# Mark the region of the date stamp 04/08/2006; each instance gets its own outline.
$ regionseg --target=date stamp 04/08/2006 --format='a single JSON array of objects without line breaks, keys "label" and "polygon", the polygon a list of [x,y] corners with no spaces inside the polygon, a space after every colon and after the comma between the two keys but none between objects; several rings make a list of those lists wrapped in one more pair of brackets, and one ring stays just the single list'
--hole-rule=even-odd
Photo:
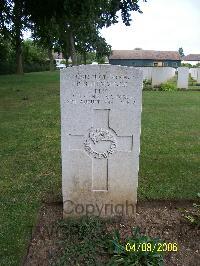
[{"label": "date stamp 04/08/2006", "polygon": [[176,243],[152,243],[148,242],[140,243],[130,243],[128,242],[125,247],[126,251],[129,252],[164,252],[177,252],[178,250],[178,244]]}]

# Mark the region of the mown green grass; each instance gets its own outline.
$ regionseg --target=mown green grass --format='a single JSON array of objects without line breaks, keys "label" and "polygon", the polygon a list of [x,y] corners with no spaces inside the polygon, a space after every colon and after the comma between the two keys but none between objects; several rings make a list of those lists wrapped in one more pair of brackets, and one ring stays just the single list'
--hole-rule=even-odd
[{"label": "mown green grass", "polygon": [[144,92],[143,103],[142,126],[141,147],[139,189],[139,198],[142,199],[191,199],[195,198],[200,189],[200,158],[199,154],[200,144],[200,125],[199,121],[200,113],[200,93],[193,91],[161,92],[148,92]]},{"label": "mown green grass", "polygon": [[58,73],[43,72],[45,73],[38,73],[26,74],[22,78],[14,75],[6,76],[0,76],[0,98],[1,132],[0,189],[0,252],[1,254],[0,265],[18,265],[25,251],[26,245],[30,237],[31,229],[36,220],[37,212],[44,195],[48,195],[55,196],[60,194],[61,181],[60,178],[60,147],[59,92],[59,77]]},{"label": "mown green grass", "polygon": [[[59,72],[45,72],[41,73],[30,73],[20,77],[14,75],[0,76],[0,114],[1,118],[0,131],[1,137],[0,142],[1,148],[0,173],[0,265],[19,265],[24,254],[29,240],[32,226],[36,223],[37,212],[43,199],[47,197],[57,200],[61,198],[61,173],[60,150],[60,121],[59,98]],[[195,199],[200,187],[199,169],[200,163],[199,151],[200,137],[200,93],[195,91],[159,92],[145,91],[143,96],[142,130],[139,182],[139,199]]]}]

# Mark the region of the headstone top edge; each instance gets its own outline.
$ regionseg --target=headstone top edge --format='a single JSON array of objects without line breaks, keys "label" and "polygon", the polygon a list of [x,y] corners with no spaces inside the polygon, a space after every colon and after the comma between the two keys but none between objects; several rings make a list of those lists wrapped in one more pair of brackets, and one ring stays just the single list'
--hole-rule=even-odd
[{"label": "headstone top edge", "polygon": [[141,75],[142,75],[142,69],[141,69],[138,67],[125,66],[117,65],[97,64],[99,65],[81,65],[68,67],[60,70],[61,73],[65,73],[74,70],[80,70],[84,69],[86,70],[90,69],[92,70],[96,69],[97,70],[101,70],[109,68],[116,69],[125,70],[136,73],[136,74]]}]

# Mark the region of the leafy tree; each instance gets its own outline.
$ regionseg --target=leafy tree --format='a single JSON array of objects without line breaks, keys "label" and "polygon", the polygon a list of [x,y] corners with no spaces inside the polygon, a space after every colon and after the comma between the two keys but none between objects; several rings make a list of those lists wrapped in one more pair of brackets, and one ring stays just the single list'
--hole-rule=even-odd
[{"label": "leafy tree", "polygon": [[141,12],[140,8],[138,4],[139,0],[56,0],[52,1],[46,0],[0,0],[0,28],[2,36],[11,42],[15,50],[16,64],[16,71],[19,75],[23,73],[22,46],[22,31],[23,31],[31,27],[35,39],[43,46],[48,48],[51,65],[53,60],[52,55],[52,49],[62,49],[66,58],[71,57],[74,65],[77,63],[76,52],[83,54],[87,54],[87,52],[95,51],[98,58],[108,54],[110,50],[110,46],[106,42],[100,35],[100,29],[105,26],[108,27],[112,24],[117,23],[119,18],[116,12],[121,11],[122,22],[126,25],[130,25],[131,19],[131,11]]},{"label": "leafy tree", "polygon": [[[85,57],[83,59],[83,63],[86,64],[90,64],[96,60],[96,53],[94,52],[87,52]],[[86,63],[85,61],[86,58]]]},{"label": "leafy tree", "polygon": [[191,68],[193,66],[189,63],[181,63],[182,68],[183,67],[186,67]]},{"label": "leafy tree", "polygon": [[1,62],[9,62],[13,56],[13,51],[12,46],[10,40],[5,39],[1,34],[0,36],[0,56]]},{"label": "leafy tree", "polygon": [[[43,0],[45,1],[35,0],[26,0],[26,11],[35,25],[39,23],[41,27],[48,24],[53,17],[56,24],[59,25],[59,37],[65,56],[70,55],[74,65],[77,63],[76,50],[83,50],[86,52],[97,46],[98,41],[98,50],[102,52],[106,46],[103,39],[102,40],[99,34],[99,29],[105,26],[107,27],[118,22],[117,12],[121,11],[122,22],[126,25],[130,25],[131,19],[131,11],[141,12],[140,8],[138,4],[139,0],[97,0],[57,0],[51,1]],[[88,36],[90,42],[86,42],[86,36]]]},{"label": "leafy tree", "polygon": [[180,47],[178,51],[180,56],[183,57],[184,57],[184,52],[182,46],[181,49]]},{"label": "leafy tree", "polygon": [[16,73],[19,74],[23,74],[22,49],[22,31],[27,29],[29,26],[29,17],[25,15],[24,10],[25,12],[24,6],[25,8],[25,0],[2,0],[1,2],[0,25],[1,32],[5,39],[11,41],[15,51],[16,63]]},{"label": "leafy tree", "polygon": [[[43,47],[43,49],[47,49],[50,65],[49,64],[50,71],[53,71],[55,69],[54,64],[54,60],[52,52],[55,46],[58,46],[58,37],[59,39],[58,32],[58,26],[55,21],[54,17],[53,17],[48,21],[38,20],[38,23],[35,23],[32,27],[33,37],[36,43]],[[56,49],[59,51],[60,51],[60,49]]]},{"label": "leafy tree", "polygon": [[[94,27],[89,28],[85,29],[82,26],[77,33],[75,41],[76,41],[76,50],[83,56],[84,60],[84,64],[86,64],[87,58],[87,54],[91,52],[95,52],[96,61],[97,60],[98,60],[102,58],[102,57],[106,55],[107,56],[110,54],[111,50],[111,46],[107,44],[105,39],[102,37],[100,35],[99,31]],[[87,29],[87,33],[86,31]]]},{"label": "leafy tree", "polygon": [[29,39],[24,41],[23,42],[23,58],[25,63],[39,62],[38,63],[46,62],[48,57],[48,51],[46,50],[42,47],[33,42],[33,41]]},{"label": "leafy tree", "polygon": [[12,44],[10,40],[5,38],[0,33],[0,74],[5,74],[14,73],[15,71],[15,52],[13,48]]}]

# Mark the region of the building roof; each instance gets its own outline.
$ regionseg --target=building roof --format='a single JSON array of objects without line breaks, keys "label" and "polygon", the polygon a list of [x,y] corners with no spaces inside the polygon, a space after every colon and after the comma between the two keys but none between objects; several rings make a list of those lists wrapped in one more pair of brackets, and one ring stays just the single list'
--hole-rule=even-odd
[{"label": "building roof", "polygon": [[183,57],[183,60],[186,61],[200,61],[200,54],[190,54],[188,55]]},{"label": "building roof", "polygon": [[142,59],[161,60],[181,60],[179,53],[176,51],[161,51],[149,50],[145,50],[139,49],[141,50],[135,49],[137,50],[113,50],[111,55],[110,55],[109,59]]}]

